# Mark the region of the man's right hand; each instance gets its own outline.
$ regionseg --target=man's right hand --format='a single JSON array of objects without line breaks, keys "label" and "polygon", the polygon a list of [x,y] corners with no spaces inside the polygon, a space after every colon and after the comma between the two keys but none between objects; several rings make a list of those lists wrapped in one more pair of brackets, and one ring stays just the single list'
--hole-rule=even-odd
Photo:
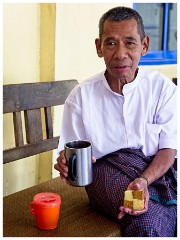
[{"label": "man's right hand", "polygon": [[55,169],[60,172],[60,176],[63,181],[66,181],[66,179],[68,175],[68,167],[66,165],[66,159],[64,155],[64,150],[60,152],[60,156],[57,158],[57,162],[54,166]]},{"label": "man's right hand", "polygon": [[[64,154],[64,150],[63,149],[60,153],[60,155],[57,159],[57,163],[54,166],[55,169],[60,172],[60,176],[63,181],[66,181],[66,179],[68,175],[68,168],[66,164],[66,159]],[[92,156],[92,163],[95,163],[96,162],[96,158]]]}]

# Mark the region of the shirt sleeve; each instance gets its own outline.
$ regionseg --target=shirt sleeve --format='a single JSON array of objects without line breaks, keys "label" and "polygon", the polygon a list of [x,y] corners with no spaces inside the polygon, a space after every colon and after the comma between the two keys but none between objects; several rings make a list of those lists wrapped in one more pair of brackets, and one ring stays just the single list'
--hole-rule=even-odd
[{"label": "shirt sleeve", "polygon": [[178,149],[177,148],[177,87],[173,84],[171,84],[161,97],[157,116],[156,121],[158,122],[156,123],[161,125],[161,130],[159,140],[159,149],[166,148]]},{"label": "shirt sleeve", "polygon": [[65,102],[63,114],[62,123],[60,134],[59,143],[57,151],[58,156],[60,152],[60,151],[64,150],[64,144],[69,141],[78,140],[84,140],[86,139],[83,121],[82,119],[81,108],[75,103],[69,100]]}]

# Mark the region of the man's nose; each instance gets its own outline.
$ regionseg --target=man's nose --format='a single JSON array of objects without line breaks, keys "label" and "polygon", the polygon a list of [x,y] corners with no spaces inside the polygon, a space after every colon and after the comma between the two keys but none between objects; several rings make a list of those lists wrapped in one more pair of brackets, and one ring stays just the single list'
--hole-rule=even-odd
[{"label": "man's nose", "polygon": [[126,57],[127,57],[127,50],[125,46],[125,45],[118,44],[115,49],[114,54],[114,59],[122,60],[123,59]]}]

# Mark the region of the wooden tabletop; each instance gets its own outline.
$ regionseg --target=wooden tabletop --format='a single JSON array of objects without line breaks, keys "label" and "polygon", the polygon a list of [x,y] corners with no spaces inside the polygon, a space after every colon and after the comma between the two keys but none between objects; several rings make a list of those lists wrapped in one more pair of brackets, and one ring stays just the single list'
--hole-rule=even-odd
[{"label": "wooden tabletop", "polygon": [[[6,237],[110,237],[121,236],[120,228],[119,224],[115,221],[97,212],[89,206],[88,198],[85,191],[84,187],[74,187],[62,182],[60,178],[56,178],[35,186],[16,193],[10,195],[3,198],[3,236]],[[60,195],[62,200],[60,212],[60,216],[57,229],[51,230],[41,230],[36,228],[35,221],[35,217],[30,213],[29,206],[30,203],[33,199],[34,195],[41,192],[52,192],[56,193]]]}]

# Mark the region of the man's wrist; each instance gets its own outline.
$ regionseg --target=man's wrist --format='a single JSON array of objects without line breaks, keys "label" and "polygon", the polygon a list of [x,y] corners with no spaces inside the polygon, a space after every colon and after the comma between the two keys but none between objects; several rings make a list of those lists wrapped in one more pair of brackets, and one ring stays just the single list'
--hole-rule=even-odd
[{"label": "man's wrist", "polygon": [[149,185],[148,178],[147,178],[143,176],[139,176],[139,178],[141,178],[145,180],[146,180],[147,184],[147,187]]}]

